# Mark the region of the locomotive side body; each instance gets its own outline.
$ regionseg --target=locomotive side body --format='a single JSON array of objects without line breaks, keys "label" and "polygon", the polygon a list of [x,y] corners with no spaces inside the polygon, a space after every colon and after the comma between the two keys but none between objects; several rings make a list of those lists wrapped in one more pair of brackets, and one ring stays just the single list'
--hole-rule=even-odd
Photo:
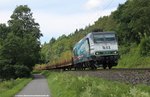
[{"label": "locomotive side body", "polygon": [[74,46],[73,53],[74,53],[73,60],[73,64],[75,68],[88,68],[95,69],[100,66],[103,66],[104,70],[106,67],[110,67],[108,68],[111,69],[111,67],[117,65],[118,57],[119,59],[118,48],[118,44],[116,36],[114,32],[94,32],[90,33],[82,39]]}]

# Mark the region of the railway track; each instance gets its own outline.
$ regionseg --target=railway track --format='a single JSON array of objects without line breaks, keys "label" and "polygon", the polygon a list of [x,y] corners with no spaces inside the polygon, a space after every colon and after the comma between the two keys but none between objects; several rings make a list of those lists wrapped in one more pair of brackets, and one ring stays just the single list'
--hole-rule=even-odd
[{"label": "railway track", "polygon": [[120,71],[126,70],[130,70],[135,71],[133,70],[137,71],[135,70],[141,71],[145,70],[148,71],[146,70],[150,71],[150,68],[114,68],[109,70],[122,70]]},{"label": "railway track", "polygon": [[96,71],[94,72],[101,71],[123,71],[121,72],[126,71],[149,71],[150,73],[150,68],[116,68],[108,69],[104,69],[100,67],[101,68],[93,69],[95,70],[87,69],[77,69],[79,70],[71,69],[64,69],[60,68],[56,69],[57,68],[53,69],[49,69],[51,70],[58,71],[77,71],[75,72],[80,71],[78,72],[83,71],[81,72],[90,71]]},{"label": "railway track", "polygon": [[107,70],[102,69],[94,70],[89,70],[79,71],[81,70],[75,71],[68,71],[66,72],[70,73],[74,75],[81,76],[88,76],[97,77],[109,80],[117,81],[126,83],[127,84],[134,84],[132,85],[138,84],[142,84],[149,85],[150,87],[150,68],[114,68],[110,70],[106,69]]}]

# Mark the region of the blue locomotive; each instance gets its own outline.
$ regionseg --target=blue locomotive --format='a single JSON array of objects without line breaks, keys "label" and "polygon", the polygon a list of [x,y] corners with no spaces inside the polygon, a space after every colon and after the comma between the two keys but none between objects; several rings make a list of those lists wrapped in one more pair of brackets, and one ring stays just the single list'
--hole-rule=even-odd
[{"label": "blue locomotive", "polygon": [[73,58],[72,63],[74,68],[77,69],[86,69],[84,68],[97,69],[95,68],[100,67],[102,66],[105,70],[108,67],[110,70],[112,67],[117,65],[119,56],[118,51],[118,43],[117,38],[115,32],[93,32],[91,33],[90,33],[83,38],[77,43],[76,44],[73,49]]}]

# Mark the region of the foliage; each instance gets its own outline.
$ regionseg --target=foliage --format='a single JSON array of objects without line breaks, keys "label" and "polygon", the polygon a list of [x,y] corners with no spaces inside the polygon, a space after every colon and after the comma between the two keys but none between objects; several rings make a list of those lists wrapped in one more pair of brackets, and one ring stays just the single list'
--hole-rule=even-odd
[{"label": "foliage", "polygon": [[133,44],[129,46],[120,46],[119,50],[120,48],[120,52],[121,58],[119,60],[117,68],[149,68],[150,66],[150,57],[148,56],[141,56],[140,51],[141,53],[140,46],[140,45]]},{"label": "foliage", "polygon": [[26,78],[20,79],[19,78],[15,80],[12,80],[0,82],[0,97],[14,97],[16,93],[17,93],[26,85],[32,80],[30,79],[24,79]]},{"label": "foliage", "polygon": [[0,79],[4,79],[9,80],[7,79],[15,78],[15,70],[13,65],[4,65],[0,64]]},{"label": "foliage", "polygon": [[23,65],[14,65],[15,71],[15,76],[18,78],[26,77],[30,77],[30,71],[28,67]]},{"label": "foliage", "polygon": [[150,12],[149,13],[150,5],[150,1],[148,0],[140,1],[142,0],[129,0],[124,4],[120,5],[118,8],[113,14],[114,19],[117,21],[118,28],[117,28],[120,40],[124,40],[122,42],[126,43],[126,42],[130,43],[128,42],[133,42],[140,43],[142,36],[143,38],[145,33],[148,37],[150,34],[150,24],[149,26],[150,22],[150,16],[149,18]]},{"label": "foliage", "polygon": [[142,39],[140,45],[140,54],[143,56],[150,56],[150,37],[146,37]]},{"label": "foliage", "polygon": [[60,63],[66,61],[67,61],[71,60],[72,56],[72,51],[73,47],[77,41],[78,41],[83,37],[84,37],[85,34],[83,33],[76,33],[76,35],[73,35],[71,34],[67,36],[63,35],[58,38],[58,39],[53,42],[51,41],[54,39],[51,39],[49,43],[45,43],[43,46],[42,44],[41,55],[43,55],[43,58],[46,64],[47,63],[53,64]]},{"label": "foliage", "polygon": [[54,97],[148,97],[150,96],[149,89],[150,91],[150,87],[149,87],[145,85],[139,85],[135,86],[124,84],[122,83],[109,81],[93,77],[84,76],[86,77],[80,76],[76,76],[66,73],[60,73],[44,71],[43,75],[44,74],[47,75],[48,80],[48,84],[51,89],[52,95]]},{"label": "foliage", "polygon": [[[26,74],[31,74],[29,73],[32,69],[32,68],[35,64],[35,63],[39,62],[40,56],[40,52],[39,54],[40,48],[40,40],[39,40],[42,35],[40,32],[39,28],[39,24],[35,22],[34,18],[32,17],[32,13],[30,8],[26,5],[21,5],[16,8],[11,16],[11,18],[8,22],[8,26],[5,25],[7,24],[0,24],[0,32],[1,36],[0,37],[0,65],[6,65],[5,67],[7,66],[12,67],[17,64],[18,65],[23,65],[21,66],[17,66],[15,70],[15,72],[18,72],[17,76],[18,77],[23,77],[28,75],[24,75],[26,71]],[[20,73],[22,73],[18,70],[24,70],[24,74],[18,75]],[[15,77],[12,76],[12,77],[9,76],[10,79]],[[11,64],[12,66],[10,66]],[[1,67],[0,69],[2,69]],[[5,73],[5,70],[4,71]]]},{"label": "foliage", "polygon": [[0,69],[1,67],[0,72],[0,79],[7,80],[11,79],[11,78],[15,79],[15,78],[30,77],[30,71],[28,67],[23,65],[4,65],[0,64]]}]

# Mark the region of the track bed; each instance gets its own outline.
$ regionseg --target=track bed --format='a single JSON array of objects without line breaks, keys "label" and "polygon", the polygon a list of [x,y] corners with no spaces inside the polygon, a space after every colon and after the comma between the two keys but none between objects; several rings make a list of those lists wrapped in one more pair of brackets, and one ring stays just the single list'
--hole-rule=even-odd
[{"label": "track bed", "polygon": [[142,68],[144,69],[117,69],[105,70],[101,69],[94,71],[87,70],[85,71],[66,71],[69,73],[79,76],[90,76],[104,78],[104,79],[117,81],[133,84],[133,85],[136,84],[145,84],[150,86],[150,68],[146,69]]}]

